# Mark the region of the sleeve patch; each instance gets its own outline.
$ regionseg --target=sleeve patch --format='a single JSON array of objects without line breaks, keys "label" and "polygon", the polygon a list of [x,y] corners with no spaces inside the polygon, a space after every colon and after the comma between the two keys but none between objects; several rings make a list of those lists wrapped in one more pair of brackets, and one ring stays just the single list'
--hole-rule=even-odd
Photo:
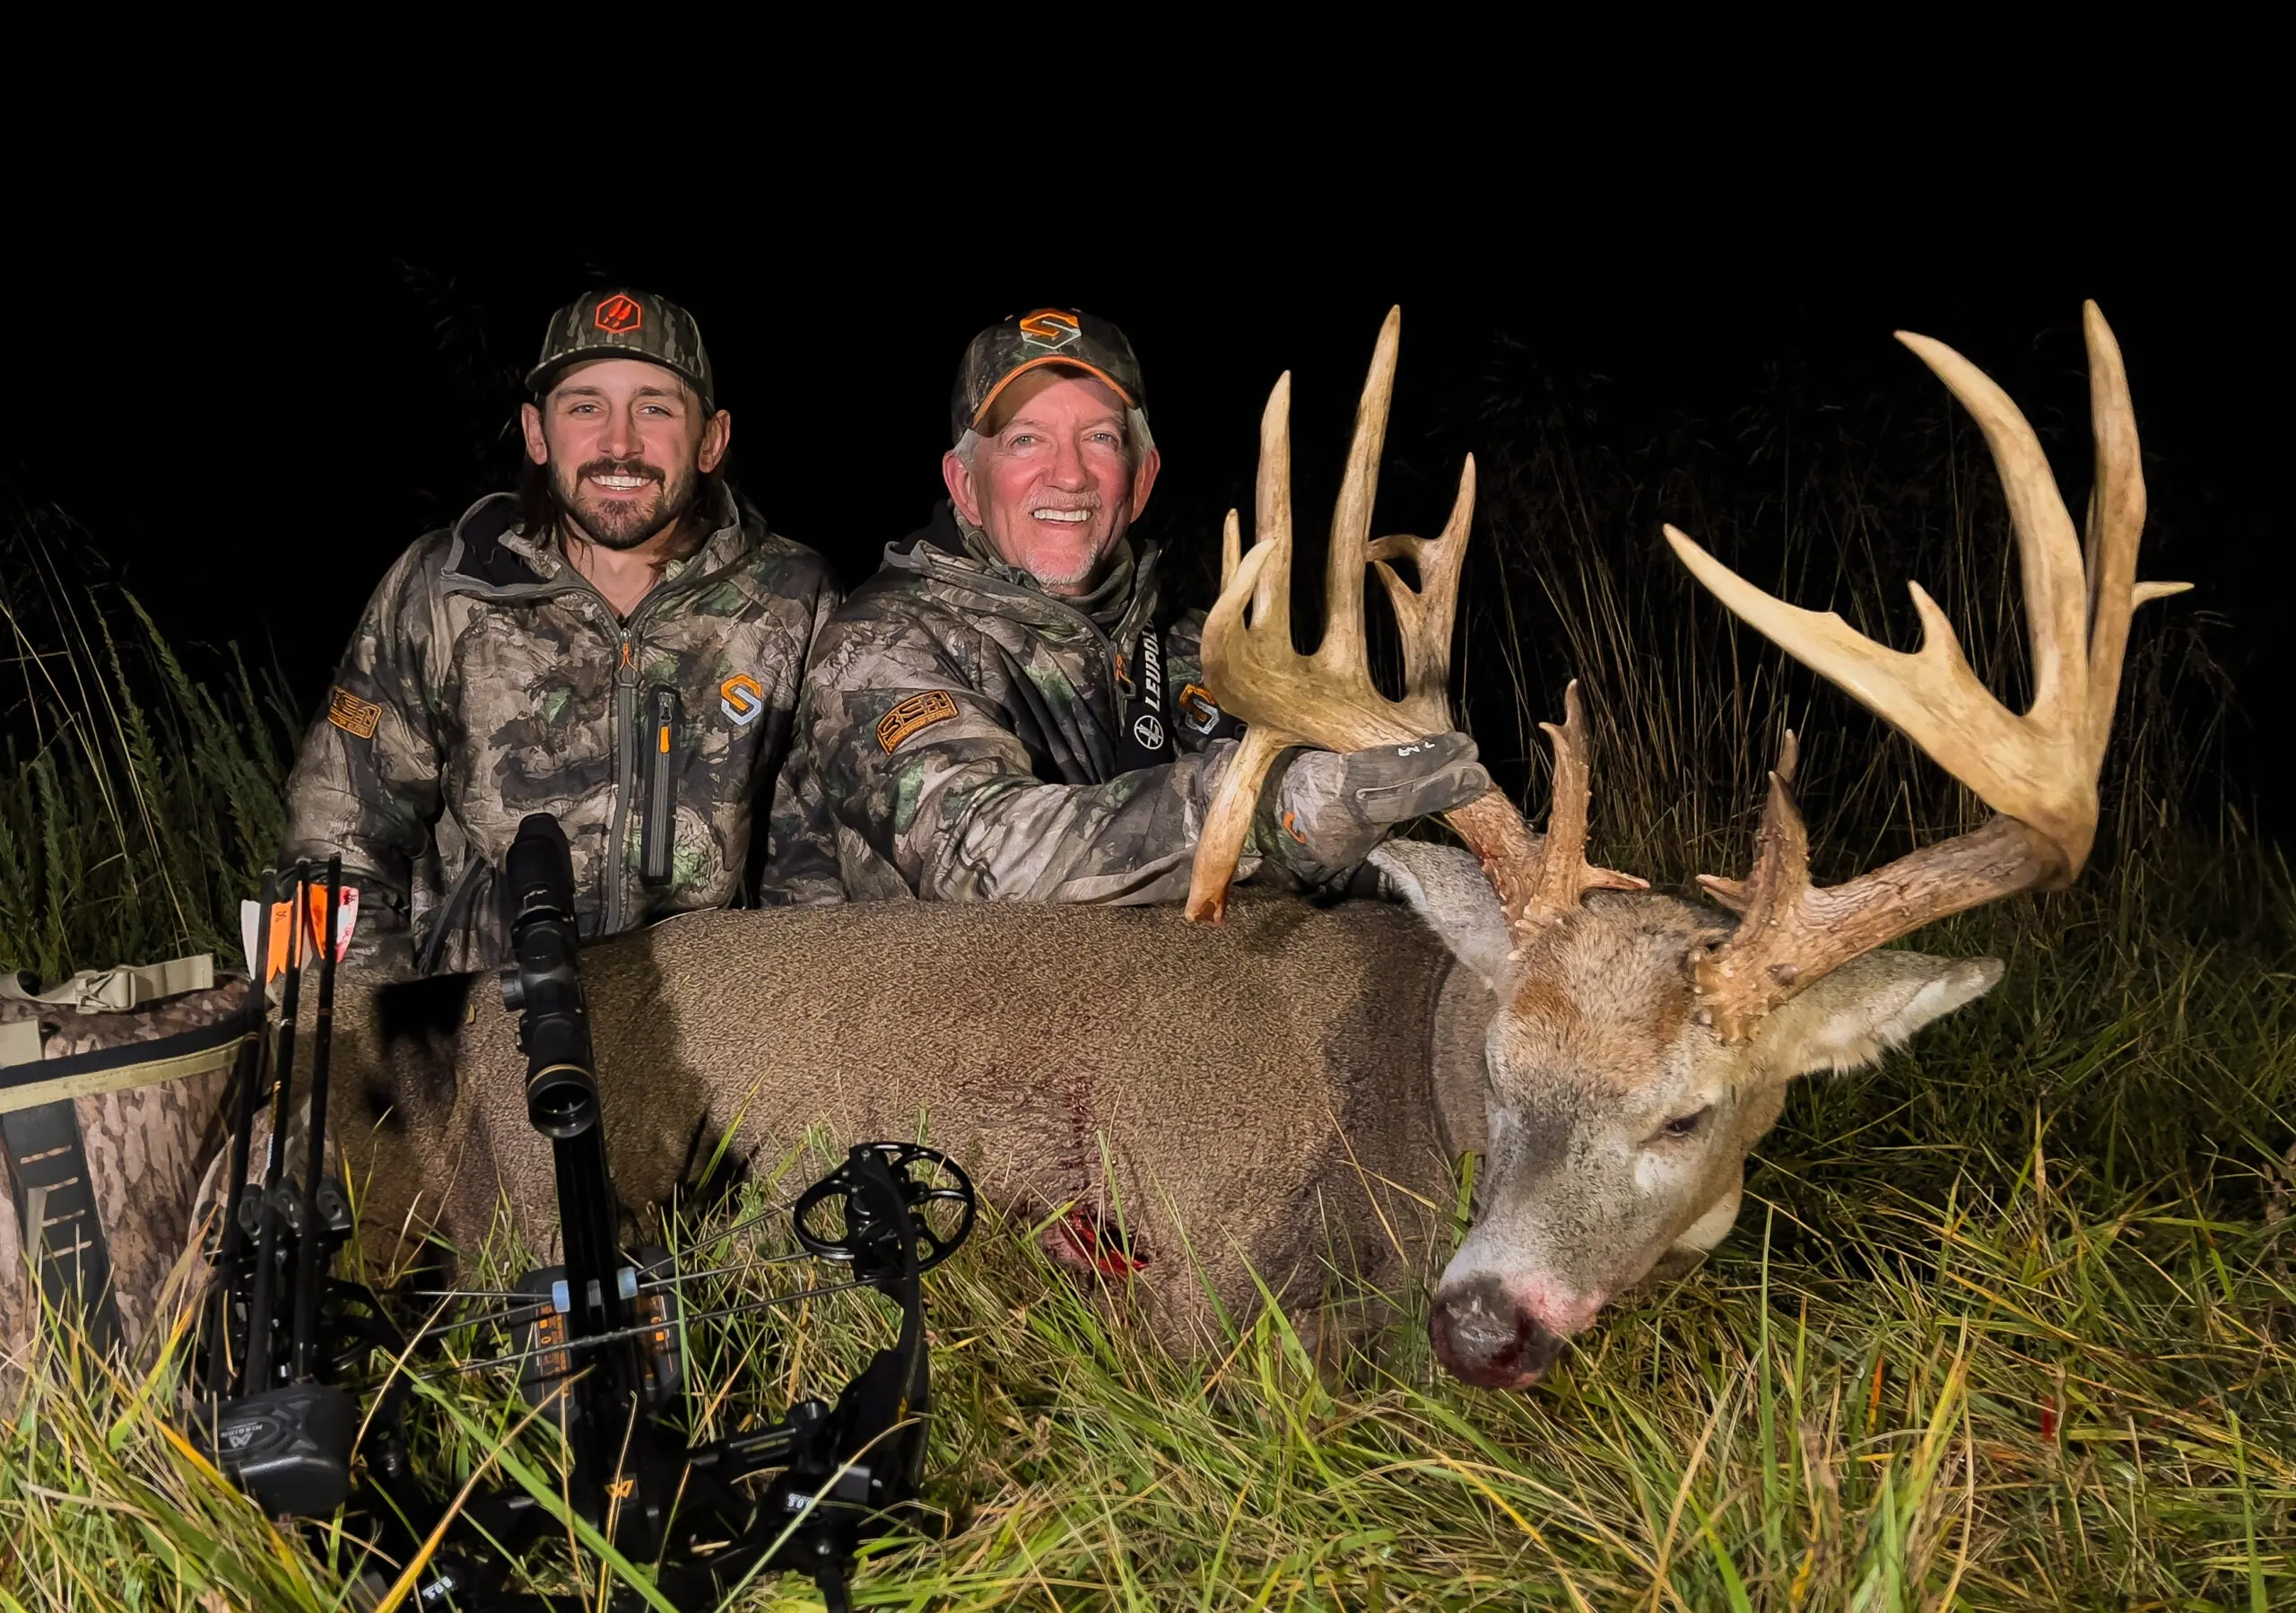
[{"label": "sleeve patch", "polygon": [[958,709],[951,694],[945,691],[935,690],[909,697],[891,708],[876,725],[876,737],[883,751],[889,754],[918,732],[958,715]]},{"label": "sleeve patch", "polygon": [[332,689],[327,714],[330,723],[362,739],[371,739],[376,732],[383,710],[379,704],[361,699],[338,686]]}]

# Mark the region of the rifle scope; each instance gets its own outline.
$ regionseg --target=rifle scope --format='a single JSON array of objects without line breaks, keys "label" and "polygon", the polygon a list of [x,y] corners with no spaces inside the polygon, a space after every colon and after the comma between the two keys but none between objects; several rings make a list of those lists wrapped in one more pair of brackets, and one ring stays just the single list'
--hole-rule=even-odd
[{"label": "rifle scope", "polygon": [[579,1137],[596,1124],[598,1103],[590,1026],[574,955],[578,939],[570,849],[561,827],[551,814],[526,816],[504,859],[503,870],[514,960],[502,972],[501,987],[506,1007],[521,1015],[519,1042],[529,1060],[526,1091],[530,1121],[541,1135],[561,1141]]}]

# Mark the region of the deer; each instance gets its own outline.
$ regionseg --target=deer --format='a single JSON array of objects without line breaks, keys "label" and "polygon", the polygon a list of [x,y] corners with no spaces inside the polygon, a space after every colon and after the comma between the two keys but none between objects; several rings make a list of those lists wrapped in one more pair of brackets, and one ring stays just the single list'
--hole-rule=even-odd
[{"label": "deer", "polygon": [[[1213,695],[1248,725],[1205,814],[1184,909],[883,902],[811,910],[691,913],[582,950],[613,1179],[631,1211],[668,1199],[712,1152],[763,1163],[822,1128],[840,1141],[916,1137],[946,1151],[1065,1269],[1178,1347],[1211,1344],[1270,1298],[1303,1321],[1330,1312],[1335,1273],[1362,1279],[1353,1293],[1424,1298],[1432,1355],[1465,1384],[1528,1390],[1618,1295],[1691,1269],[1721,1242],[1739,1214],[1746,1162],[1799,1076],[1857,1068],[1993,988],[2001,962],[1932,956],[1887,945],[1955,911],[2073,880],[2092,848],[2101,770],[2134,607],[2184,586],[2134,580],[2146,504],[2126,377],[2114,336],[2092,302],[2083,308],[2097,466],[2083,548],[2031,427],[1991,379],[1937,341],[1900,334],[1977,421],[1993,453],[2019,546],[2034,684],[2031,709],[2013,714],[1977,678],[1935,602],[1912,585],[1924,644],[1905,654],[1754,588],[1673,526],[1664,537],[1696,580],[1735,616],[1900,729],[1992,810],[1986,823],[1831,888],[1812,884],[1790,735],[1770,777],[1750,870],[1681,898],[1586,860],[1592,765],[1577,685],[1552,724],[1553,798],[1542,832],[1498,789],[1445,815],[1461,845],[1396,839],[1373,855],[1387,900],[1318,906],[1236,883],[1260,785],[1283,749],[1412,743],[1448,728],[1452,623],[1475,487],[1472,458],[1438,537],[1369,536],[1400,337],[1399,310],[1384,322],[1359,405],[1328,549],[1324,639],[1309,654],[1292,642],[1289,374],[1277,380],[1263,416],[1250,550],[1231,511],[1203,651]],[[526,1119],[512,1018],[481,976],[360,983],[347,972],[335,1007],[336,1138],[370,1261],[397,1260],[412,1238],[474,1251],[501,1207],[537,1247],[555,1228],[551,1155]],[[1391,700],[1372,681],[1363,615],[1366,572],[1378,577],[1403,640],[1404,693]],[[1481,1156],[1464,1235],[1454,1213],[1465,1155]]]}]

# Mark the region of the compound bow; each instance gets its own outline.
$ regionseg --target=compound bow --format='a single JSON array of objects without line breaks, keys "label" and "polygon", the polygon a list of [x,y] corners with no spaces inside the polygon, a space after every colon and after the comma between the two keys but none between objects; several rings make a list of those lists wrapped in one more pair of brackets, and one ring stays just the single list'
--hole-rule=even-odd
[{"label": "compound bow", "polygon": [[[590,1032],[578,971],[570,855],[554,816],[526,817],[503,863],[514,961],[501,974],[505,1005],[519,1015],[529,1120],[553,1149],[564,1260],[523,1277],[491,1315],[403,1330],[368,1286],[330,1275],[352,1225],[345,1193],[324,1173],[341,860],[267,879],[258,918],[249,1013],[266,1013],[274,895],[291,893],[289,956],[274,1026],[246,1046],[235,1072],[229,1199],[212,1258],[216,1277],[194,1358],[193,1438],[269,1514],[320,1519],[341,1510],[386,1563],[423,1562],[413,1592],[418,1608],[550,1608],[552,1598],[506,1591],[510,1563],[563,1521],[526,1488],[506,1486],[450,1504],[418,1483],[406,1443],[411,1357],[444,1333],[486,1320],[512,1329],[519,1348],[476,1366],[515,1366],[526,1399],[553,1415],[572,1458],[562,1493],[572,1511],[631,1558],[658,1565],[657,1591],[677,1606],[711,1604],[751,1574],[780,1569],[811,1574],[831,1609],[846,1609],[853,1556],[863,1540],[926,1521],[920,1502],[929,1370],[919,1277],[954,1252],[970,1231],[976,1206],[970,1181],[947,1157],[915,1144],[862,1144],[788,1208],[796,1243],[811,1257],[846,1268],[845,1278],[700,1314],[684,1313],[677,1260],[661,1249],[625,1249],[608,1164]],[[900,1330],[830,1402],[802,1399],[771,1426],[696,1445],[681,1431],[685,1329],[703,1321],[855,1288],[875,1290],[899,1308]],[[302,1180],[288,1173],[303,937],[320,934]],[[257,1106],[268,1092],[272,1122],[259,1183],[248,1181]],[[354,1390],[378,1355],[391,1364],[363,1414]]]}]

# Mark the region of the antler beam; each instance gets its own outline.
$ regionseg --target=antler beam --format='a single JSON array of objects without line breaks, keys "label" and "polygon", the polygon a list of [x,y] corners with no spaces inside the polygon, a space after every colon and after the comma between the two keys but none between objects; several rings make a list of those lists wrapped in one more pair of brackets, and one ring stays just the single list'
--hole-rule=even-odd
[{"label": "antler beam", "polygon": [[1791,606],[1747,582],[1671,525],[1665,535],[1687,568],[1735,614],[1897,728],[2000,815],[1981,828],[1825,891],[1809,885],[1806,834],[1789,790],[1793,746],[1771,780],[1752,873],[1744,883],[1706,877],[1708,889],[1743,915],[1735,933],[1696,959],[1693,972],[1708,1014],[1725,1040],[1745,1041],[1768,1011],[1846,961],[1935,920],[2022,889],[2069,883],[2090,853],[2098,819],[2097,780],[2111,724],[2131,616],[2136,606],[2190,586],[2133,581],[2145,501],[2133,410],[2119,349],[2094,302],[2084,305],[2097,466],[2084,554],[2035,433],[2005,393],[1959,353],[1926,337],[1898,333],[1975,417],[1994,455],[2019,547],[2034,677],[2034,702],[2022,717],[2004,709],[1972,671],[1944,615],[1919,584],[1909,585],[1925,631],[1922,649],[1909,655],[1874,643],[1837,615]]}]

